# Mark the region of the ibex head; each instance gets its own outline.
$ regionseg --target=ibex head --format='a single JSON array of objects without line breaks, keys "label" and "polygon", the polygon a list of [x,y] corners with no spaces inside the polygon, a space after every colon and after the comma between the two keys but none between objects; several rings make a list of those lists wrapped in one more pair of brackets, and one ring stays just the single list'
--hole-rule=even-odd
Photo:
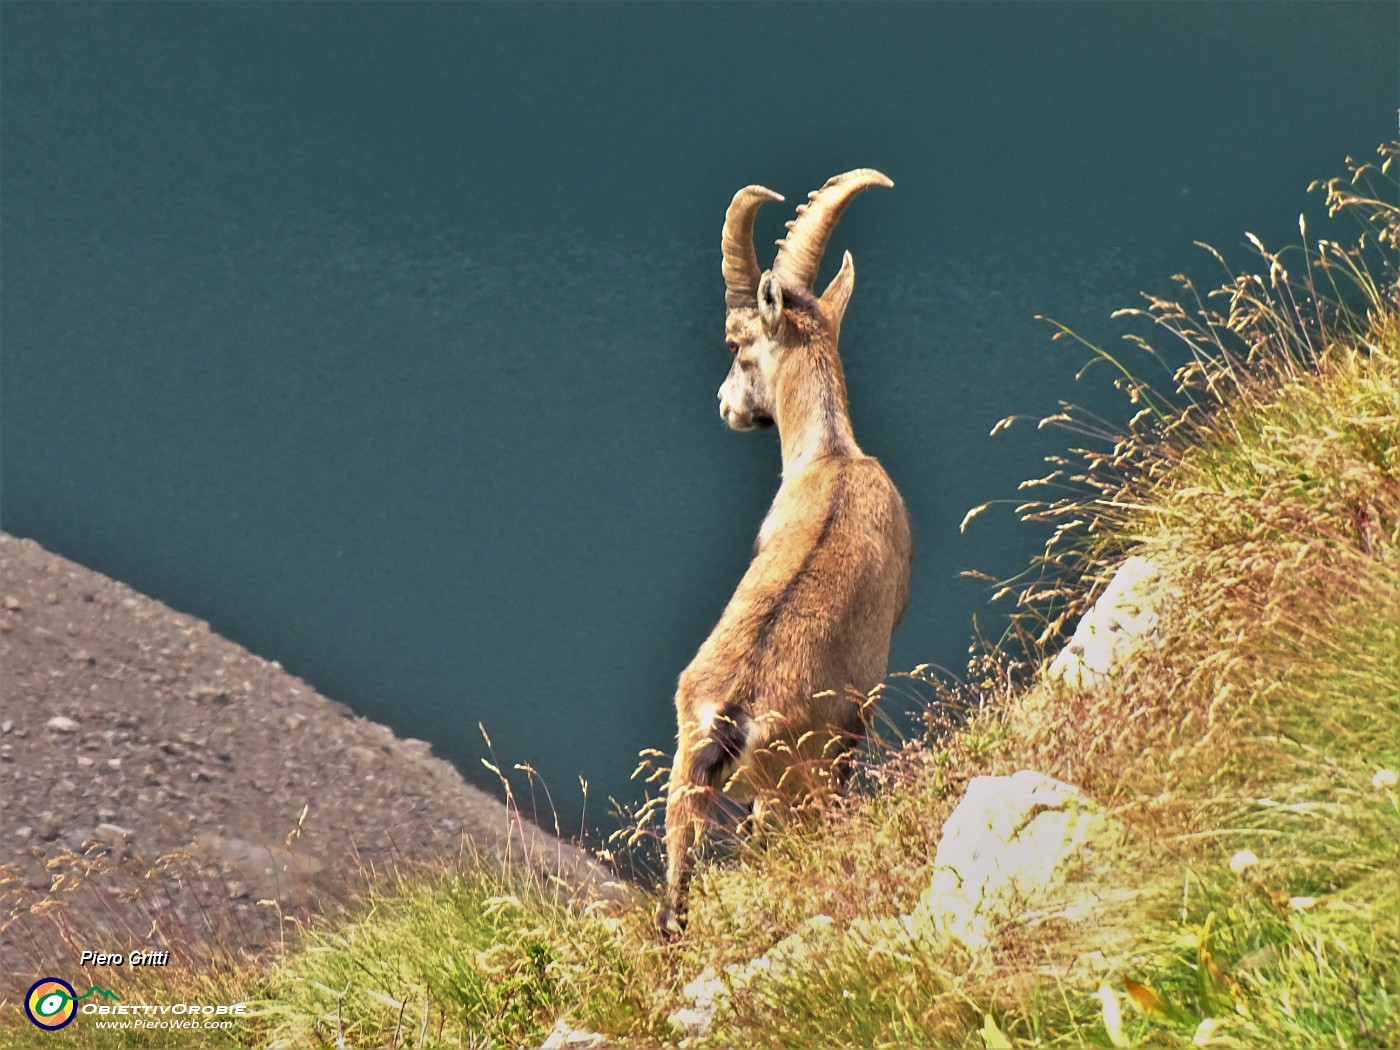
[{"label": "ibex head", "polygon": [[790,235],[777,242],[779,249],[771,270],[760,272],[753,241],[753,226],[757,209],[766,202],[784,200],[778,193],[754,184],[737,192],[727,211],[722,235],[723,273],[726,285],[726,339],[735,359],[719,394],[721,418],[734,430],[771,426],[776,421],[780,374],[787,366],[809,367],[817,362],[802,361],[801,346],[834,358],[841,322],[854,287],[854,262],[846,251],[840,270],[819,298],[812,288],[831,233],[850,200],[871,185],[892,186],[890,179],[874,169],[857,169],[832,178],[797,209],[796,218],[786,223]]}]

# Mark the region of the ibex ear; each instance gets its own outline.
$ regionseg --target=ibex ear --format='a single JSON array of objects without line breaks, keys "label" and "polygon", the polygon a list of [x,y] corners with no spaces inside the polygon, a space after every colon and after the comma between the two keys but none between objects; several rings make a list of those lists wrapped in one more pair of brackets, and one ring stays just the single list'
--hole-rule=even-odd
[{"label": "ibex ear", "polygon": [[757,304],[761,320],[767,335],[772,336],[777,332],[781,324],[783,311],[783,295],[781,286],[773,271],[769,270],[761,275],[757,292]]},{"label": "ibex ear", "polygon": [[853,258],[850,252],[845,251],[840,269],[821,296],[820,303],[832,327],[839,331],[844,314],[854,289],[855,273]]}]

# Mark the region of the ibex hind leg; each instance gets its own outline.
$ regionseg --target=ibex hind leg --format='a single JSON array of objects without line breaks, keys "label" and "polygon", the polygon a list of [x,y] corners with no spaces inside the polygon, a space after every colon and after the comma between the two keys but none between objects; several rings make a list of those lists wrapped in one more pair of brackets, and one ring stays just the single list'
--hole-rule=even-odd
[{"label": "ibex hind leg", "polygon": [[674,760],[668,787],[666,821],[667,879],[665,900],[657,916],[657,929],[663,940],[673,940],[683,933],[687,919],[686,899],[694,865],[694,852],[701,842],[714,813],[718,792],[724,777],[743,752],[749,737],[749,725],[743,716],[720,714],[707,726],[697,727],[694,736],[683,730],[679,747]]}]

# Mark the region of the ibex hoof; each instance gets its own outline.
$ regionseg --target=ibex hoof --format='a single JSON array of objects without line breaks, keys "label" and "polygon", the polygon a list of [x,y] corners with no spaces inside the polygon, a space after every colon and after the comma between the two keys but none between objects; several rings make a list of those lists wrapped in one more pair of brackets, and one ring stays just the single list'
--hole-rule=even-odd
[{"label": "ibex hoof", "polygon": [[656,917],[656,926],[658,938],[662,943],[672,943],[678,940],[684,933],[686,924],[686,916],[671,906],[667,905],[660,908]]}]

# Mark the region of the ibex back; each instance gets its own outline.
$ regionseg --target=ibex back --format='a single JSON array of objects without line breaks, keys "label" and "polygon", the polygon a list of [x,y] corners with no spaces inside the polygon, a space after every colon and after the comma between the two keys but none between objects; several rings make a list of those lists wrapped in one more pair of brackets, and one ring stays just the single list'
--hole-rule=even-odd
[{"label": "ibex back", "polygon": [[857,446],[849,417],[844,376],[837,348],[841,322],[854,286],[854,264],[848,252],[838,273],[819,298],[812,288],[829,236],[850,199],[871,185],[892,186],[880,172],[862,168],[831,179],[796,211],[770,271],[760,272],[753,244],[754,214],[764,202],[783,198],[759,185],[738,191],[726,213],[722,242],[727,311],[726,338],[734,361],[719,393],[721,418],[739,431],[777,425],[782,451],[782,483],[757,537],[753,560],[715,628],[681,676],[677,693],[678,745],[667,790],[667,896],[656,921],[663,938],[679,936],[686,924],[686,898],[695,847],[712,815],[720,789],[758,809],[776,799],[787,803],[826,789],[844,776],[845,758],[869,726],[869,694],[886,675],[890,638],[907,604],[912,545],[905,506],[882,466]]}]

